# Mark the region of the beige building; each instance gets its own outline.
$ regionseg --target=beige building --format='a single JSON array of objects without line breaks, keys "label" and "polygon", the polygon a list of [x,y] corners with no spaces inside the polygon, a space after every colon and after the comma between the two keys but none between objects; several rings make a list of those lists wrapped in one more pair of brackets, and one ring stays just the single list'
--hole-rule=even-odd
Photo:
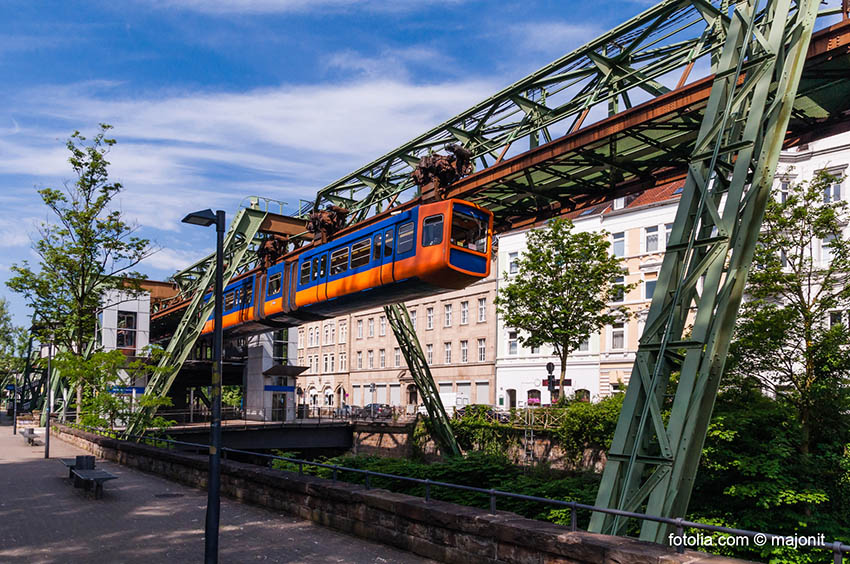
[{"label": "beige building", "polygon": [[[306,324],[298,329],[298,365],[310,367],[299,379],[301,402],[324,407],[347,405],[363,406],[372,403],[386,403],[411,414],[421,402],[412,378],[382,308],[375,308],[334,319]],[[471,403],[495,404],[495,305],[496,278],[494,272],[490,277],[461,290],[409,302],[407,306],[426,358],[446,408]]]}]

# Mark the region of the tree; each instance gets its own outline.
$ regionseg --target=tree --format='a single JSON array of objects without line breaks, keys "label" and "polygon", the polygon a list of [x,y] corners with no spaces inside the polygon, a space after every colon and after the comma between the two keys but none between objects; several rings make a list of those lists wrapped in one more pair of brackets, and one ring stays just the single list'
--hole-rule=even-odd
[{"label": "tree", "polygon": [[116,141],[106,136],[111,126],[102,123],[98,133],[89,141],[76,130],[65,143],[70,153],[69,162],[77,178],[72,182],[66,182],[63,190],[44,188],[37,191],[55,218],[55,223],[43,222],[39,228],[40,238],[34,242],[33,248],[40,261],[36,270],[26,261],[12,266],[13,276],[6,282],[10,289],[23,295],[41,319],[48,320],[54,341],[63,349],[82,355],[85,351],[85,343],[94,336],[97,310],[102,306],[104,293],[111,289],[138,290],[138,280],[144,276],[132,269],[153,252],[149,240],[135,236],[137,229],[124,221],[120,210],[113,208],[112,202],[122,189],[122,184],[109,180],[107,155]]},{"label": "tree", "polygon": [[520,330],[518,341],[525,346],[537,347],[547,344],[551,345],[560,361],[559,397],[564,399],[564,384],[568,356],[602,326],[628,318],[628,312],[622,307],[610,307],[609,303],[621,292],[627,292],[633,286],[613,284],[613,278],[624,275],[621,261],[610,254],[606,233],[573,232],[573,223],[566,219],[554,219],[546,228],[531,230],[527,236],[527,250],[519,257],[517,274],[510,277],[508,285],[500,291],[496,301],[497,308],[506,325]]},{"label": "tree", "polygon": [[742,308],[732,352],[731,376],[755,383],[794,409],[800,425],[800,434],[797,447],[802,456],[812,452],[813,428],[833,429],[836,422],[847,419],[839,417],[840,411],[850,404],[850,357],[845,353],[850,342],[845,309],[850,305],[850,242],[843,235],[842,228],[850,218],[846,201],[831,202],[830,192],[840,180],[822,172],[810,182],[791,185],[783,198],[768,203],[762,230],[747,288],[748,299]]},{"label": "tree", "polygon": [[23,370],[25,358],[26,342],[23,330],[14,324],[5,298],[0,298],[0,383],[1,389],[11,382],[11,376]]},{"label": "tree", "polygon": [[40,238],[32,245],[41,263],[36,271],[26,261],[12,266],[13,276],[7,283],[10,289],[23,295],[34,309],[55,328],[57,342],[64,344],[67,349],[82,354],[86,341],[93,335],[97,310],[101,307],[103,294],[110,289],[133,289],[135,281],[145,277],[132,269],[153,252],[149,240],[135,236],[137,228],[123,221],[121,210],[112,209],[112,201],[122,189],[122,184],[109,181],[107,154],[116,141],[106,136],[111,126],[101,123],[99,133],[89,141],[76,130],[66,142],[70,154],[69,161],[77,178],[71,183],[66,182],[64,191],[52,188],[38,189],[43,202],[55,216],[56,223],[42,223],[39,228]]}]

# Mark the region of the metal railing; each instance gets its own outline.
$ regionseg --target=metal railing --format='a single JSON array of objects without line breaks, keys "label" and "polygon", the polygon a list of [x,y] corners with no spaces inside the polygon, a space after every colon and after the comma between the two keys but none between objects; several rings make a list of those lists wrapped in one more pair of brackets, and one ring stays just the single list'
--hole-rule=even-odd
[{"label": "metal railing", "polygon": [[[372,477],[382,478],[417,484],[424,486],[424,500],[431,501],[431,488],[438,487],[478,493],[488,496],[490,513],[495,513],[497,509],[497,498],[504,498],[541,503],[570,509],[570,531],[578,531],[578,511],[583,510],[634,519],[657,522],[675,527],[675,534],[682,541],[676,544],[676,552],[683,553],[685,549],[685,529],[694,529],[745,537],[761,543],[754,546],[767,546],[766,543],[785,539],[789,536],[726,527],[690,521],[680,518],[675,519],[584,504],[578,502],[559,500],[497,490],[410,477],[322,463],[300,459],[225,447],[221,451],[287,462],[298,466],[298,475],[304,476],[304,466],[328,469],[332,472],[332,482],[337,482],[339,473],[346,472],[363,475],[365,489],[372,489],[371,482]],[[844,554],[850,554],[850,546],[839,541],[808,543],[805,548],[832,551],[834,564],[843,564]],[[131,435],[131,437],[156,443],[164,443],[187,446],[198,449],[209,449],[209,444],[194,443],[141,435]],[[102,434],[102,430],[81,426],[76,427]]]}]

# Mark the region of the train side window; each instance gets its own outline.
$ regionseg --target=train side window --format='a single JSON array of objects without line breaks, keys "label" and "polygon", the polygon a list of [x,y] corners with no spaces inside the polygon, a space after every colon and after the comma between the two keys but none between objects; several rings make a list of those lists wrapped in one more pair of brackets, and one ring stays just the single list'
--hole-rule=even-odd
[{"label": "train side window", "polygon": [[441,214],[425,218],[423,222],[422,241],[422,245],[423,247],[436,245],[441,243],[443,238],[443,216]]},{"label": "train side window", "polygon": [[392,256],[393,248],[393,239],[394,233],[393,229],[388,229],[384,235],[384,256],[387,257]]},{"label": "train side window", "polygon": [[227,311],[233,309],[235,301],[235,293],[236,292],[232,291],[225,294],[224,303],[224,310]]},{"label": "train side window", "polygon": [[301,266],[300,279],[300,284],[305,285],[309,283],[310,279],[310,266],[311,264],[309,260],[303,262]]},{"label": "train side window", "polygon": [[373,251],[372,260],[380,260],[382,252],[381,235],[380,234],[376,234],[373,239]]},{"label": "train side window", "polygon": [[349,247],[344,247],[346,248],[338,249],[330,254],[330,275],[336,275],[344,272],[348,269]]},{"label": "train side window", "polygon": [[317,280],[319,276],[319,258],[317,257],[313,259],[312,272],[312,280]]},{"label": "train side window", "polygon": [[371,239],[364,239],[353,244],[351,254],[351,268],[354,269],[369,264],[370,252]]},{"label": "train side window", "polygon": [[267,296],[275,295],[280,292],[281,286],[281,282],[282,274],[278,273],[270,277],[268,281],[267,292]]},{"label": "train side window", "polygon": [[412,221],[399,226],[397,249],[397,253],[400,254],[407,252],[413,249],[413,239],[414,227]]},{"label": "train side window", "polygon": [[252,301],[253,288],[249,286],[244,286],[242,289],[242,304],[249,305]]},{"label": "train side window", "polygon": [[320,278],[324,278],[326,274],[328,255],[327,256],[326,254],[321,256],[320,261],[319,272],[319,276]]}]

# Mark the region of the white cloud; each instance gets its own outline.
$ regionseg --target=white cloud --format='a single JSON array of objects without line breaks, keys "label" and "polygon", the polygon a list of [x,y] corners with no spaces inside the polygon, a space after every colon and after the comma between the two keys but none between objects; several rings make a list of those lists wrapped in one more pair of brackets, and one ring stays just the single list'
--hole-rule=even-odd
[{"label": "white cloud", "polygon": [[143,266],[170,273],[183,269],[190,265],[195,263],[206,255],[203,250],[193,250],[189,251],[170,248],[162,248],[144,260],[140,266]]},{"label": "white cloud", "polygon": [[542,22],[526,22],[510,26],[508,30],[514,41],[513,45],[518,49],[527,53],[537,53],[554,57],[562,56],[604,33],[606,29],[590,24],[576,24],[553,20]]}]

